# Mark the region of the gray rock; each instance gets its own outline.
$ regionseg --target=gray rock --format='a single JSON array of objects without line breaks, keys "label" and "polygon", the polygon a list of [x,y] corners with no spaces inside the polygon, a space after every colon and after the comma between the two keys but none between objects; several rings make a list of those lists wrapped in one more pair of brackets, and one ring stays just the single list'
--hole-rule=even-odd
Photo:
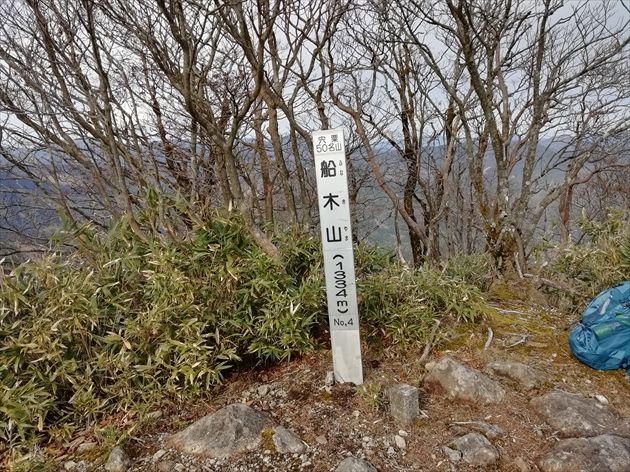
[{"label": "gray rock", "polygon": [[601,435],[589,438],[578,438],[562,440],[554,449],[539,461],[539,466],[542,472],[593,472],[597,471],[616,472],[630,472],[630,439],[612,435]]},{"label": "gray rock", "polygon": [[505,432],[498,426],[491,424],[479,421],[466,421],[464,422],[457,422],[451,423],[451,425],[463,431],[476,431],[484,434],[487,438],[492,439],[500,438],[505,436]]},{"label": "gray rock", "polygon": [[531,400],[530,405],[554,430],[558,431],[558,435],[565,438],[576,437],[591,437],[609,433],[624,436],[630,436],[630,419],[621,419],[610,410],[595,399],[582,397],[582,396],[557,390]]},{"label": "gray rock", "polygon": [[446,446],[445,446],[443,447],[442,448],[443,452],[445,453],[451,462],[458,462],[460,461],[462,457],[462,453],[459,451]]},{"label": "gray rock", "polygon": [[419,403],[418,388],[405,384],[400,384],[390,387],[388,391],[389,407],[390,414],[398,421],[405,424],[409,424],[419,417]]},{"label": "gray rock", "polygon": [[257,388],[257,393],[259,397],[263,397],[268,395],[271,391],[271,387],[265,383]]},{"label": "gray rock", "polygon": [[151,459],[152,462],[159,462],[167,453],[167,451],[163,449],[160,449],[154,453]]},{"label": "gray rock", "polygon": [[499,451],[490,443],[486,437],[477,432],[473,432],[454,440],[447,446],[450,448],[460,452],[462,455],[462,460],[472,465],[479,466],[486,466],[491,465],[497,462],[499,458]]},{"label": "gray rock", "polygon": [[130,461],[128,457],[123,448],[119,446],[115,446],[111,451],[107,462],[104,467],[107,472],[125,472],[130,466]]},{"label": "gray rock", "polygon": [[71,460],[69,461],[64,462],[63,467],[65,471],[75,471],[78,466],[79,465],[75,462]]},{"label": "gray rock", "polygon": [[443,391],[450,399],[473,403],[490,404],[500,403],[505,396],[505,390],[496,382],[480,372],[464,365],[449,357],[445,357],[436,363],[426,376],[424,382],[426,389],[434,391]]},{"label": "gray rock", "polygon": [[277,426],[273,428],[273,435],[272,440],[277,452],[282,454],[291,453],[296,453],[300,454],[306,451],[306,446],[302,440],[292,432],[281,426]]},{"label": "gray rock", "polygon": [[507,361],[493,361],[486,366],[486,372],[499,377],[507,378],[514,381],[526,390],[532,390],[538,388],[543,384],[544,380],[542,373],[537,370],[522,363]]},{"label": "gray rock", "polygon": [[171,436],[166,442],[167,446],[188,454],[204,457],[224,458],[238,452],[257,448],[261,442],[261,432],[265,429],[273,426],[272,421],[266,416],[243,404],[233,404],[223,408],[212,414],[202,418],[185,429]]},{"label": "gray rock", "polygon": [[395,435],[394,437],[394,441],[397,447],[402,450],[406,449],[406,441],[403,437],[399,435]]},{"label": "gray rock", "polygon": [[348,457],[339,464],[335,470],[335,472],[377,472],[377,469],[367,461],[353,457]]}]

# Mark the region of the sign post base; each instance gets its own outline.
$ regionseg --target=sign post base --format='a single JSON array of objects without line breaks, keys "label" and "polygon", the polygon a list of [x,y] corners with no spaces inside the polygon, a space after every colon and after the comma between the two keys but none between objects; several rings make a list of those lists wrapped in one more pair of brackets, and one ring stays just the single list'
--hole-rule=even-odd
[{"label": "sign post base", "polygon": [[339,331],[331,330],[331,337],[334,377],[336,383],[352,383],[359,385],[363,383],[362,360],[360,346],[360,334],[358,330],[346,331]]}]

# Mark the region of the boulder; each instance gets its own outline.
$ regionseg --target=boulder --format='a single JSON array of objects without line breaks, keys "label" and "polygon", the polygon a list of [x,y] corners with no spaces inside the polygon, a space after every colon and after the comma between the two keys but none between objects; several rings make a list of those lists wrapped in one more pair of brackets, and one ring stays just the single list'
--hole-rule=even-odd
[{"label": "boulder", "polygon": [[541,459],[538,464],[542,472],[592,472],[597,471],[620,472],[630,472],[630,439],[612,435],[601,435],[596,437],[566,439],[559,442],[556,447]]},{"label": "boulder", "polygon": [[354,457],[348,457],[339,464],[335,470],[335,472],[377,472],[377,469],[371,464],[365,460]]},{"label": "boulder", "polygon": [[448,445],[449,449],[457,451],[461,453],[461,459],[467,463],[476,466],[488,466],[496,463],[499,458],[499,451],[490,443],[486,437],[481,434],[476,432],[472,432],[454,440]]},{"label": "boulder", "polygon": [[167,441],[167,446],[184,453],[205,457],[223,458],[242,451],[255,449],[261,444],[261,434],[264,429],[274,427],[271,419],[246,405],[238,403],[227,406],[210,415],[203,417],[185,429],[171,436]]},{"label": "boulder", "polygon": [[450,399],[467,402],[485,404],[493,404],[500,403],[505,396],[505,390],[496,382],[480,372],[474,369],[468,367],[449,357],[445,357],[436,363],[426,376],[424,380],[425,387],[429,390],[434,391],[443,391]]},{"label": "boulder", "polygon": [[525,390],[532,390],[538,388],[543,384],[544,378],[541,372],[525,364],[508,361],[493,361],[486,366],[486,372],[492,375],[509,379],[517,383],[522,388]]},{"label": "boulder", "polygon": [[540,415],[554,430],[558,431],[559,436],[565,438],[598,436],[604,434],[616,434],[622,436],[630,436],[630,420],[620,418],[607,407],[595,399],[556,390],[531,400],[530,404],[536,413]]}]

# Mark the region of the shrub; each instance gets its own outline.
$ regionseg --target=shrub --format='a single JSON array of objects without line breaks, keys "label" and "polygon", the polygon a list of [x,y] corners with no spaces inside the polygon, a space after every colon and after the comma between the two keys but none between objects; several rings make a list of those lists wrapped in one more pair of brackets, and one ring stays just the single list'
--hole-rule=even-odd
[{"label": "shrub", "polygon": [[403,351],[415,345],[421,345],[428,340],[436,319],[450,317],[456,322],[472,322],[485,312],[487,307],[479,289],[459,279],[446,275],[434,268],[426,267],[415,271],[407,270],[392,262],[390,265],[360,281],[358,285],[360,311],[365,328],[371,336],[383,336],[388,343]]},{"label": "shrub", "polygon": [[316,250],[308,240],[285,246],[287,271],[277,267],[248,238],[239,223],[216,218],[196,231],[190,242],[176,245],[155,240],[142,244],[122,222],[104,237],[86,228],[81,234],[90,253],[80,250],[65,258],[55,254],[18,266],[2,282],[0,296],[0,435],[7,440],[22,438],[56,425],[94,422],[104,414],[163,397],[194,396],[221,380],[225,371],[245,358],[255,362],[286,360],[314,348],[311,332],[318,319],[323,319],[321,276],[311,261]]},{"label": "shrub", "polygon": [[[599,222],[589,220],[584,216],[577,222],[584,235],[584,242],[580,244],[572,243],[557,247],[552,247],[550,251],[543,256],[548,260],[544,265],[542,272],[545,277],[558,281],[566,287],[570,287],[573,294],[580,294],[581,298],[589,299],[601,291],[622,281],[630,279],[630,224],[622,211],[611,211],[605,221]],[[558,298],[566,299],[568,292],[554,293]],[[575,302],[575,296],[570,296],[570,302]]]},{"label": "shrub", "polygon": [[495,278],[495,271],[492,259],[490,255],[486,253],[481,254],[465,255],[460,255],[450,258],[444,265],[444,273],[449,277],[460,280],[477,287],[484,292],[488,290]]}]

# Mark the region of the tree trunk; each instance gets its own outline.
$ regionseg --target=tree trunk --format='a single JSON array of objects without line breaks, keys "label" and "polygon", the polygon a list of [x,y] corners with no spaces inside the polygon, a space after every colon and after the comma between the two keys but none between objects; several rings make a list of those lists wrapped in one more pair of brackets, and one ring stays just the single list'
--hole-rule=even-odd
[{"label": "tree trunk", "polygon": [[263,187],[265,222],[272,225],[274,220],[273,203],[273,189],[270,174],[270,161],[266,149],[264,136],[262,130],[262,126],[263,120],[262,111],[259,107],[255,112],[254,123],[254,127],[256,143],[256,150],[260,159],[260,163],[262,183]]},{"label": "tree trunk", "polygon": [[293,191],[291,185],[289,171],[287,167],[282,146],[282,141],[279,132],[277,109],[269,100],[268,104],[269,122],[269,133],[274,151],[274,155],[278,170],[281,180],[290,223],[294,225],[298,223],[298,218]]}]

